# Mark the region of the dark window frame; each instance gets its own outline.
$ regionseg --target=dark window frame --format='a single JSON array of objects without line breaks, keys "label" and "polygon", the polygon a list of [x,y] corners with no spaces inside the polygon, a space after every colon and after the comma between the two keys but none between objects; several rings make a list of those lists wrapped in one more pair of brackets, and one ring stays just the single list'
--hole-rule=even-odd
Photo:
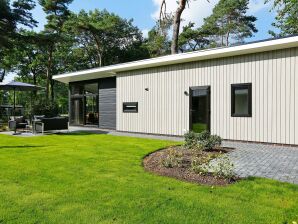
[{"label": "dark window frame", "polygon": [[[252,83],[242,83],[238,84],[231,84],[231,116],[234,117],[252,117]],[[240,89],[248,89],[248,113],[244,114],[236,114],[235,111],[235,90],[239,90]]]},{"label": "dark window frame", "polygon": [[[99,98],[98,100],[99,94],[99,79],[94,79],[90,80],[80,81],[74,82],[70,82],[69,85],[69,116],[72,109],[71,106],[71,101],[74,99],[82,99],[83,101],[84,108],[83,109],[83,124],[78,126],[82,126],[86,125],[86,106],[85,108],[86,100],[86,96],[92,96],[97,98],[97,108],[99,108]],[[97,84],[97,93],[86,93],[85,87],[84,89],[85,84],[92,84],[95,83]],[[82,86],[83,90],[83,92],[79,94],[72,94],[71,89],[73,85],[78,85]]]},{"label": "dark window frame", "polygon": [[192,86],[190,87],[189,88],[189,130],[192,130],[192,119],[193,121],[192,114],[192,103],[193,91],[198,90],[203,90],[207,91],[208,99],[209,103],[208,107],[209,112],[208,117],[207,129],[210,133],[211,127],[211,86]]},{"label": "dark window frame", "polygon": [[[138,102],[123,102],[122,107],[123,111],[122,109],[123,113],[138,113]],[[134,110],[127,110],[124,108],[128,106],[134,106],[137,108]]]}]

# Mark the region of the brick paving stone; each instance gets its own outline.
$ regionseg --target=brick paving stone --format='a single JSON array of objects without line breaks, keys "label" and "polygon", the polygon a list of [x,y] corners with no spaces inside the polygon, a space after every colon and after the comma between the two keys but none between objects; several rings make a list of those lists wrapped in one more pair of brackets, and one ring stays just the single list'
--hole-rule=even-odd
[{"label": "brick paving stone", "polygon": [[230,142],[226,141],[222,144],[226,147],[231,147],[236,149],[229,153],[229,157],[234,164],[236,174],[242,177],[254,176],[263,177],[279,180],[280,181],[298,184],[298,147],[275,146],[271,145],[265,145],[249,143]]}]

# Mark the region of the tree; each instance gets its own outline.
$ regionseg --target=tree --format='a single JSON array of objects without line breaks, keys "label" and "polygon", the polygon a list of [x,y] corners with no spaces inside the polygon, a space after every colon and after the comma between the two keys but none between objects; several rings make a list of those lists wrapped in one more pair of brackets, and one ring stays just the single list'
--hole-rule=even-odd
[{"label": "tree", "polygon": [[171,48],[171,43],[169,40],[168,36],[165,32],[161,32],[161,29],[159,28],[159,24],[158,24],[152,28],[148,33],[148,37],[146,40],[146,41],[145,45],[149,52],[150,57],[156,57],[166,55],[171,53],[171,51],[170,46]]},{"label": "tree", "polygon": [[0,34],[1,32],[0,39],[0,50],[4,47],[10,47],[11,41],[15,38],[19,36],[17,32],[17,25],[22,25],[27,26],[32,28],[32,27],[36,26],[36,22],[32,17],[32,15],[30,11],[31,10],[35,7],[35,4],[33,0],[21,0],[13,1],[10,5],[10,1],[6,0],[0,0]]},{"label": "tree", "polygon": [[1,32],[0,39],[0,83],[4,78],[4,77],[11,68],[12,66],[12,61],[8,60],[10,54],[14,52],[16,46],[15,43],[17,40],[23,38],[18,32],[17,25],[21,25],[29,27],[34,27],[37,23],[32,17],[31,11],[35,6],[34,0],[19,0],[11,2],[7,0],[0,0],[0,34]]},{"label": "tree", "polygon": [[179,0],[179,4],[177,9],[174,15],[173,24],[173,34],[171,48],[171,53],[174,54],[178,53],[178,43],[180,27],[181,19],[182,12],[184,11],[186,4],[189,1],[187,0]]},{"label": "tree", "polygon": [[[173,30],[171,48],[171,54],[175,54],[178,53],[178,44],[180,28],[181,20],[181,16],[185,8],[187,3],[189,3],[190,0],[178,0],[178,6],[174,14],[173,19]],[[169,19],[169,14],[167,14],[166,9],[166,0],[163,0],[161,5],[160,12],[160,17],[159,19],[162,24],[162,21]]]},{"label": "tree", "polygon": [[46,97],[47,101],[51,96],[51,101],[54,102],[54,86],[55,82],[52,78],[53,74],[54,74],[53,69],[53,56],[57,46],[57,43],[63,41],[63,37],[62,32],[64,23],[68,18],[71,12],[68,10],[68,6],[73,0],[39,0],[40,5],[42,6],[44,11],[47,15],[47,24],[45,25],[45,29],[42,33],[41,41],[45,48],[45,52],[47,56],[46,69],[46,75],[47,79],[46,86]]},{"label": "tree", "polygon": [[[42,43],[40,40],[40,34],[36,33],[37,32],[31,31],[21,30],[20,33],[23,37],[22,41],[18,41],[18,45],[17,50],[14,56],[13,60],[17,62],[13,68],[18,77],[20,77],[36,85],[38,84],[38,79],[43,79],[45,78],[44,74],[45,68],[44,52],[41,51],[42,47]],[[36,95],[36,92],[33,93]],[[9,59],[12,60],[12,58]]]},{"label": "tree", "polygon": [[179,36],[179,49],[181,52],[194,51],[201,49],[207,48],[209,46],[210,42],[208,38],[208,33],[201,29],[193,29],[194,25],[195,24],[190,22],[188,25],[183,27],[183,30]]},{"label": "tree", "polygon": [[[22,35],[24,36],[23,41],[18,42],[18,48],[12,59],[17,62],[13,69],[17,80],[24,82],[32,83],[36,85],[43,86],[47,86],[47,77],[46,75],[48,55],[47,47],[45,37],[43,32],[39,33],[32,31],[21,31]],[[41,91],[27,92],[18,93],[19,98],[28,112],[35,104],[38,108],[48,104],[49,106],[58,104],[60,108],[66,108],[67,102],[67,90],[66,85],[60,83],[56,83],[52,86],[55,94],[55,101],[48,101],[45,91]],[[69,45],[57,40],[55,50],[53,53],[53,63],[52,70],[53,74],[67,71],[67,66],[64,62],[68,55],[67,55],[70,50]],[[32,106],[30,102],[35,102]]]},{"label": "tree", "polygon": [[[284,36],[289,35],[298,34],[298,0],[274,0],[274,4],[272,8],[277,9],[277,14],[275,18],[276,22],[275,21],[272,25],[280,30],[280,33],[278,34],[272,31],[268,32],[273,36]],[[270,1],[272,0],[267,0],[266,3]]]},{"label": "tree", "polygon": [[248,8],[249,0],[220,0],[218,4],[214,7],[212,15],[205,19],[204,24],[202,28],[206,31],[211,32],[215,39],[219,38],[220,40],[219,46],[229,46],[232,38],[236,42],[243,42],[245,38],[250,37],[257,31],[254,22],[256,21],[256,17],[252,16],[247,16],[246,13]]},{"label": "tree", "polygon": [[[140,59],[148,57],[146,49],[142,47],[143,40],[141,32],[138,28],[132,25],[132,20],[127,20],[105,10],[100,11],[96,9],[88,13],[83,10],[77,15],[73,14],[68,21],[66,26],[67,32],[72,34],[74,37],[78,47],[76,48],[77,52],[83,54],[85,59],[89,61],[89,67],[97,67],[134,60]],[[81,48],[81,51],[77,50]]]}]

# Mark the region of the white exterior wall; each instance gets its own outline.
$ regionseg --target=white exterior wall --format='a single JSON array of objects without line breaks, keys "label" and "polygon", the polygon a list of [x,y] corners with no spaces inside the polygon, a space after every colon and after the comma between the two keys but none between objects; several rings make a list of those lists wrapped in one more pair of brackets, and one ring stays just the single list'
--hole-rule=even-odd
[{"label": "white exterior wall", "polygon": [[[202,61],[145,69],[119,73],[117,77],[117,130],[124,131],[173,135],[183,135],[185,131],[189,129],[189,96],[185,95],[184,91],[189,92],[189,87],[211,85],[211,133],[219,135],[225,139],[290,144],[298,144],[298,47],[289,49],[261,53]],[[231,117],[231,84],[252,83],[252,117]],[[138,113],[122,113],[122,102],[139,102]],[[149,91],[144,90],[149,87]]]}]

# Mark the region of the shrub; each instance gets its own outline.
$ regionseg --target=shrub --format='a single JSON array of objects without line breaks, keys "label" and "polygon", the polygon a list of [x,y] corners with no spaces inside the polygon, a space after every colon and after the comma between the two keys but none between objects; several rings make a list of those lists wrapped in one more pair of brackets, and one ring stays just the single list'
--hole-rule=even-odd
[{"label": "shrub", "polygon": [[218,158],[213,160],[213,159],[214,158],[210,157],[204,162],[199,158],[195,158],[192,162],[192,170],[197,173],[204,174],[212,173],[214,176],[226,178],[231,179],[234,175],[235,177],[234,168],[234,164],[232,163],[227,155],[223,155]]},{"label": "shrub", "polygon": [[212,157],[209,155],[205,157],[199,156],[193,157],[191,163],[191,168],[194,172],[202,174],[206,175],[205,174],[209,173],[209,169],[208,164],[214,157]]},{"label": "shrub", "polygon": [[214,168],[214,174],[217,176],[227,178],[233,178],[231,177],[235,176],[234,169],[234,165],[231,161],[227,155],[224,155],[220,157],[220,158],[216,160],[215,164],[216,164]]},{"label": "shrub", "polygon": [[197,147],[198,143],[198,136],[197,136],[198,134],[192,131],[190,131],[184,134],[184,144],[185,148],[189,149],[193,149]]},{"label": "shrub", "polygon": [[183,154],[177,150],[172,148],[171,147],[168,151],[167,149],[167,155],[162,161],[163,166],[167,167],[168,168],[179,167],[181,165],[183,157]]},{"label": "shrub", "polygon": [[210,132],[208,131],[203,131],[197,134],[197,140],[200,141],[205,141],[210,138]]},{"label": "shrub", "polygon": [[222,138],[219,136],[215,135],[211,135],[209,131],[204,131],[200,133],[196,133],[192,131],[188,131],[184,136],[185,140],[184,141],[184,147],[188,149],[206,150],[210,150],[220,146],[222,142]]},{"label": "shrub", "polygon": [[53,117],[57,116],[59,112],[58,111],[58,106],[55,104],[53,103],[39,102],[33,106],[33,114],[36,115],[45,115],[45,117]]},{"label": "shrub", "polygon": [[8,131],[9,130],[7,125],[0,125],[0,131]]},{"label": "shrub", "polygon": [[214,147],[219,147],[221,145],[222,141],[221,137],[216,135],[211,135],[209,131],[204,131],[200,133],[199,133],[197,137],[198,141],[199,148],[202,148],[204,150],[210,150],[216,148]]}]

